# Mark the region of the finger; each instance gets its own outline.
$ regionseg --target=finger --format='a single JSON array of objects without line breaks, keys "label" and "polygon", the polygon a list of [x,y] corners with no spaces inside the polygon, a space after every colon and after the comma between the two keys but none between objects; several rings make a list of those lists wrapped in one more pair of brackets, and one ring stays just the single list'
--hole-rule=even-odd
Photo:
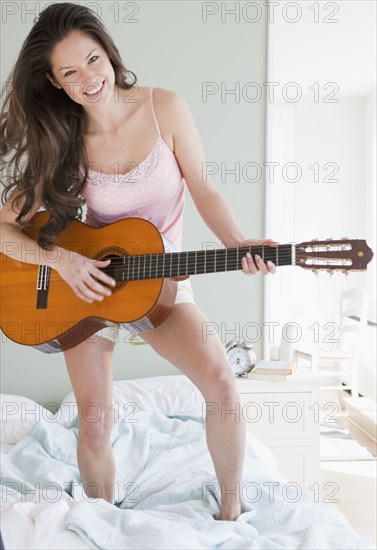
[{"label": "finger", "polygon": [[93,301],[93,300],[88,298],[78,287],[77,287],[73,289],[75,293],[76,296],[82,300],[88,303],[92,303]]},{"label": "finger", "polygon": [[259,269],[255,261],[255,256],[253,259],[253,256],[249,253],[247,253],[247,257],[250,271],[253,275],[256,275],[258,273]]},{"label": "finger", "polygon": [[98,292],[100,295],[107,296],[111,296],[112,294],[111,290],[106,286],[96,281],[93,277],[89,276],[85,281],[89,288],[94,291]]},{"label": "finger", "polygon": [[267,262],[267,266],[269,270],[269,272],[273,274],[276,273],[277,270],[275,264],[271,261],[270,260]]},{"label": "finger", "polygon": [[98,279],[102,281],[106,284],[112,287],[116,286],[116,281],[100,269],[108,266],[112,259],[102,260],[96,260],[91,258],[85,257],[85,260],[89,262],[90,266],[90,273]]},{"label": "finger", "polygon": [[94,279],[90,276],[86,278],[84,282],[86,286],[86,289],[91,293],[90,297],[93,299],[97,300],[101,300],[106,296],[111,296],[112,293],[110,289],[106,286],[99,283]]},{"label": "finger", "polygon": [[260,271],[265,275],[268,273],[268,269],[262,258],[258,255],[255,255],[256,264]]},{"label": "finger", "polygon": [[248,263],[246,259],[246,257],[243,257],[241,261],[242,263],[242,272],[246,275],[251,275],[250,271],[249,270]]},{"label": "finger", "polygon": [[248,252],[247,254],[246,252],[246,257],[249,273],[253,274],[254,275],[258,272],[258,268],[255,263],[251,254]]},{"label": "finger", "polygon": [[106,264],[108,266],[111,261],[111,259],[109,258],[105,260],[95,260],[96,265],[97,264],[104,265]]},{"label": "finger", "polygon": [[256,274],[256,270],[255,266],[252,266],[250,269],[250,265],[248,259],[245,257],[243,257],[242,260],[242,264],[243,268],[242,270],[245,275],[249,276],[254,275]]},{"label": "finger", "polygon": [[268,239],[264,240],[249,240],[242,243],[241,242],[241,246],[265,246],[263,245],[270,246],[278,246],[279,244],[278,242],[271,239]]},{"label": "finger", "polygon": [[106,284],[112,287],[116,285],[116,283],[115,279],[111,277],[104,272],[93,265],[93,267],[90,271],[91,275],[102,281]]},{"label": "finger", "polygon": [[96,259],[87,257],[85,257],[87,261],[88,261],[93,264],[98,266],[101,267],[108,265],[111,261],[111,259],[101,260]]},{"label": "finger", "polygon": [[98,301],[102,301],[104,297],[103,295],[98,294],[93,291],[87,286],[85,284],[81,284],[81,285],[77,287],[80,293],[85,296],[85,297],[91,304],[94,300]]},{"label": "finger", "polygon": [[268,239],[264,241],[264,245],[265,244],[269,246],[273,246],[275,247],[279,245],[279,243],[271,239]]}]

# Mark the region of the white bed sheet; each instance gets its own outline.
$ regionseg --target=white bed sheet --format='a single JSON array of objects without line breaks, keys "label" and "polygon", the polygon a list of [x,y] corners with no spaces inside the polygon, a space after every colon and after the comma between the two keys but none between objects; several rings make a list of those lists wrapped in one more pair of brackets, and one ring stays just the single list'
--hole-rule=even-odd
[{"label": "white bed sheet", "polygon": [[[48,502],[48,492],[40,491],[33,495],[22,495],[0,485],[1,496],[0,509],[0,522],[2,535],[6,550],[25,548],[83,549],[92,548],[79,534],[66,528],[67,517],[74,504],[68,494],[63,494],[59,502]],[[113,390],[113,404],[115,417],[134,411],[156,409],[166,414],[181,415],[187,413],[203,416],[205,404],[202,395],[186,376],[178,375],[171,375],[132,380],[114,381]],[[1,435],[0,452],[6,454],[43,419],[60,423],[67,427],[74,419],[78,409],[74,395],[71,391],[64,399],[58,412],[54,415],[35,401],[23,396],[1,394]],[[276,469],[276,459],[265,444],[248,434],[248,441],[252,444],[259,461],[264,461],[271,469]],[[52,492],[51,500],[55,499]]]},{"label": "white bed sheet", "polygon": [[[182,493],[178,470],[181,464],[190,471],[190,459],[197,461],[199,476],[206,480],[210,473],[209,454],[203,448],[204,435],[196,434],[192,447],[184,447],[185,441],[193,435],[190,425],[197,431],[199,424],[192,421],[195,417],[200,420],[203,398],[183,377],[157,377],[157,380],[130,381],[115,383],[114,398],[122,411],[123,404],[138,403],[144,423],[129,428],[124,441],[118,437],[114,440],[117,459],[126,457],[127,469],[134,470],[145,484],[142,493],[144,499],[139,506],[130,509],[128,504],[114,507],[102,500],[94,504],[82,499],[82,494],[74,500],[65,492],[55,501],[57,492],[45,490],[21,496],[8,485],[2,486],[1,501],[1,529],[6,550],[25,548],[119,548],[123,547],[144,548],[185,548],[187,538],[197,548],[313,548],[301,544],[301,540],[316,541],[316,548],[338,548],[337,543],[341,540],[344,548],[375,549],[371,542],[358,536],[336,510],[333,506],[313,508],[313,515],[319,523],[316,527],[310,517],[310,502],[303,500],[306,511],[303,516],[299,505],[287,510],[278,503],[277,516],[281,524],[269,523],[266,532],[260,538],[257,528],[265,529],[275,513],[265,515],[265,509],[257,510],[255,529],[252,521],[256,510],[252,508],[243,513],[240,522],[213,522],[213,511],[219,508],[216,499],[212,499],[210,509],[204,510],[201,502],[197,500],[197,480],[184,472],[183,479],[188,480],[187,493]],[[37,467],[41,458],[51,459],[50,454],[68,433],[71,438],[68,464],[72,464],[75,452],[71,426],[63,414],[52,423],[45,420],[31,434],[23,436],[18,444],[2,443],[1,448],[5,465],[5,475],[10,472],[7,457],[11,449],[25,445],[25,463],[35,459]],[[285,479],[276,472],[276,461],[270,450],[258,439],[248,434],[247,453],[259,481],[280,480],[283,484]],[[160,483],[157,465],[163,455],[168,462],[175,455],[171,470],[163,473]],[[28,455],[29,442],[32,446],[43,442],[41,455]],[[12,468],[13,480],[16,472],[20,480],[26,478],[20,460],[18,469]],[[140,521],[157,533],[152,540],[147,531],[140,531]],[[202,539],[200,534],[208,526],[211,538]],[[137,455],[130,454],[129,440],[135,445]],[[190,414],[186,417],[184,412],[188,399]],[[173,398],[163,388],[175,389]],[[323,532],[317,539],[313,532],[313,528]],[[65,402],[74,402],[73,395],[68,395]],[[112,534],[112,540],[107,540],[104,531]],[[18,423],[12,415],[13,426]],[[200,546],[203,540],[208,546]],[[194,526],[201,526],[198,532]]]},{"label": "white bed sheet", "polygon": [[[0,488],[1,499],[0,526],[5,550],[36,549],[45,550],[75,549],[80,550],[93,548],[80,535],[66,528],[68,514],[74,503],[66,493],[58,502],[48,502],[48,493],[44,491],[36,492],[36,494],[23,496],[7,489],[1,483]],[[15,445],[1,443],[0,452],[7,454]],[[55,499],[55,493],[51,492],[51,500]]]}]

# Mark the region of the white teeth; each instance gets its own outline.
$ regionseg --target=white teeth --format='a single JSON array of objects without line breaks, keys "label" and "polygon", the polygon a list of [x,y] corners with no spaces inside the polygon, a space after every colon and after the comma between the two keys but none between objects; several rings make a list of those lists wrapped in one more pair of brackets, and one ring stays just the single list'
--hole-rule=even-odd
[{"label": "white teeth", "polygon": [[104,83],[102,83],[98,85],[96,89],[95,89],[90,92],[84,92],[88,95],[94,95],[102,88],[102,84]]}]

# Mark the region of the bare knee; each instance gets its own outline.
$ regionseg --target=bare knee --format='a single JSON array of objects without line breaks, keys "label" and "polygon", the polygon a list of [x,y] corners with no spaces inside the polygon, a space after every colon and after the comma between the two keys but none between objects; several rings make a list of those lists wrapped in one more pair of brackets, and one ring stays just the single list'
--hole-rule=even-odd
[{"label": "bare knee", "polygon": [[219,367],[217,366],[210,369],[210,374],[206,379],[204,387],[202,391],[204,397],[210,399],[227,403],[229,402],[233,402],[238,395],[238,392],[235,381],[235,376],[230,366],[224,365]]},{"label": "bare knee", "polygon": [[80,452],[83,447],[88,447],[93,451],[99,452],[109,445],[112,423],[112,366],[111,361],[113,344],[101,338],[94,343],[86,341],[68,351],[65,355],[67,367],[77,402],[79,421],[79,442]]}]

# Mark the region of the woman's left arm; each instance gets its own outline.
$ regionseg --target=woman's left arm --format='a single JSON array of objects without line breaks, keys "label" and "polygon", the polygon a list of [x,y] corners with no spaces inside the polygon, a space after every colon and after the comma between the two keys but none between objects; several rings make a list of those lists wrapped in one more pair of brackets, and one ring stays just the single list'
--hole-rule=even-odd
[{"label": "woman's left arm", "polygon": [[[225,247],[233,247],[255,245],[277,246],[277,242],[270,240],[254,240],[246,239],[237,225],[231,209],[227,202],[215,188],[206,171],[205,155],[201,139],[195,125],[190,109],[182,96],[173,92],[168,92],[171,96],[168,104],[173,128],[174,152],[191,195],[198,211],[208,227],[220,240]],[[247,254],[242,260],[243,272],[249,276],[259,271],[264,274],[276,272],[276,266],[271,262],[264,263],[262,259],[256,256],[254,261],[251,255]]]}]

